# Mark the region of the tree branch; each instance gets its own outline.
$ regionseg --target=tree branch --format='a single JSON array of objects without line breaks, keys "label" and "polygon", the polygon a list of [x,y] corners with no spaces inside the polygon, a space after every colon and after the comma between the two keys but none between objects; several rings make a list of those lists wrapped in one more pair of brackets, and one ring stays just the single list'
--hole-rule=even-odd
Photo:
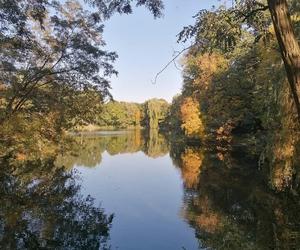
[{"label": "tree branch", "polygon": [[265,11],[269,9],[269,6],[267,5],[259,5],[262,7],[255,9],[252,10],[246,14],[242,12],[238,12],[239,15],[243,16],[242,22],[244,22],[248,19],[254,15],[258,12],[263,11]]},{"label": "tree branch", "polygon": [[173,62],[175,62],[176,59],[184,52],[194,46],[195,45],[190,45],[189,47],[185,48],[178,52],[178,54],[171,59],[159,72],[155,75],[154,81],[152,81],[152,84],[156,84],[158,78],[160,74],[164,72]]}]

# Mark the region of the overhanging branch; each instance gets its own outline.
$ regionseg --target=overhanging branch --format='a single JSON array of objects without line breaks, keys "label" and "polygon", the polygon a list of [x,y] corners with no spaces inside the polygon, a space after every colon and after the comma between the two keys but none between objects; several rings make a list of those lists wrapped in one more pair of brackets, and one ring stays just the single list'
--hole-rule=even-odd
[{"label": "overhanging branch", "polygon": [[195,45],[190,45],[189,47],[185,48],[178,52],[178,54],[171,59],[156,75],[154,79],[154,81],[152,81],[152,84],[156,84],[158,78],[160,74],[164,72],[173,62],[175,62],[176,59],[184,52],[189,49],[193,47]]}]

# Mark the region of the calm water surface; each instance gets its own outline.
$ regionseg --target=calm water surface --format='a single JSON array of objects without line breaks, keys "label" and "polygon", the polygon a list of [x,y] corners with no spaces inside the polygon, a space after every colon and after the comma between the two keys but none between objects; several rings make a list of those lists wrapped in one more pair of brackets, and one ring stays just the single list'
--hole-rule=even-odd
[{"label": "calm water surface", "polygon": [[156,250],[233,249],[300,249],[300,209],[299,198],[273,192],[267,184],[270,176],[256,166],[257,159],[248,148],[228,151],[220,149],[216,151],[209,148],[168,142],[164,136],[155,131],[146,132],[137,131],[88,133],[73,136],[74,141],[65,152],[55,159],[36,161],[17,166],[8,160],[1,161],[0,176],[0,194],[1,198],[0,211],[0,249],[85,249]]},{"label": "calm water surface", "polygon": [[194,236],[194,232],[181,216],[183,193],[182,187],[183,183],[178,170],[174,167],[170,158],[168,155],[159,157],[154,159],[146,155],[142,152],[112,155],[106,152],[102,156],[102,162],[93,169],[80,166],[75,167],[81,172],[83,183],[83,190],[85,194],[90,194],[103,204],[102,205],[107,213],[113,213],[115,215],[112,228],[110,233],[113,249],[184,249],[197,249],[197,242]]},{"label": "calm water surface", "polygon": [[115,214],[110,234],[112,249],[132,250],[137,249],[198,249],[198,243],[195,238],[194,231],[186,222],[182,215],[183,201],[183,181],[179,170],[173,163],[169,155],[167,141],[160,135],[156,134],[146,147],[139,131],[123,133],[100,133],[85,139],[86,142],[90,140],[96,143],[103,144],[103,148],[98,150],[101,157],[93,156],[100,161],[90,165],[83,162],[77,162],[73,165],[80,173],[82,181],[82,191],[85,196],[89,194],[104,207],[106,213]]}]

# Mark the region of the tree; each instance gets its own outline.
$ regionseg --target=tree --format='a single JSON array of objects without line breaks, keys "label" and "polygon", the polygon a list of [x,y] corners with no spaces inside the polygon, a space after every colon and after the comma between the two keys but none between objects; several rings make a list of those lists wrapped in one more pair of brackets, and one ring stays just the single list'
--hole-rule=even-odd
[{"label": "tree", "polygon": [[141,105],[136,103],[122,102],[115,101],[111,101],[104,104],[98,111],[96,117],[96,124],[100,126],[116,128],[120,128],[141,127]]},{"label": "tree", "polygon": [[295,104],[298,115],[298,119],[300,123],[300,102],[299,98],[300,94],[300,47],[293,28],[288,8],[287,0],[268,0],[268,5],[271,15],[274,27],[280,50],[287,74],[287,76],[292,94]]},{"label": "tree", "polygon": [[[38,108],[38,112],[44,110],[43,105],[32,105],[41,101],[48,100],[48,106],[55,100],[59,102],[61,98],[69,95],[73,96],[75,90],[83,91],[91,88],[103,97],[109,96],[109,81],[105,78],[116,72],[110,63],[114,61],[116,57],[115,53],[108,52],[102,49],[104,43],[101,37],[103,26],[99,15],[83,9],[77,1],[70,1],[62,5],[57,2],[50,3],[46,2],[41,6],[42,10],[36,20],[32,18],[32,12],[37,11],[37,6],[33,6],[27,1],[15,2],[16,19],[23,18],[25,24],[14,24],[10,16],[1,19],[2,24],[7,23],[5,27],[1,29],[1,62],[0,66],[1,72],[0,80],[7,88],[6,101],[7,99],[6,112],[8,117],[25,107],[30,110]],[[0,13],[2,18],[6,9],[2,8]]]},{"label": "tree", "polygon": [[[115,13],[131,13],[133,4],[140,6],[144,5],[157,17],[161,16],[163,5],[160,0],[153,1],[145,0],[130,1],[102,0],[86,0],[82,2],[75,0],[65,1],[43,0],[3,0],[0,4],[0,58],[1,110],[0,119],[1,123],[20,111],[45,113],[51,109],[55,111],[63,111],[62,118],[66,111],[74,117],[78,117],[81,112],[71,112],[75,97],[93,91],[97,92],[101,101],[110,96],[109,90],[110,86],[108,79],[110,75],[118,73],[113,69],[112,64],[116,58],[116,54],[102,49],[105,44],[102,38],[104,20],[111,17]],[[88,106],[92,109],[92,105]]]},{"label": "tree", "polygon": [[194,51],[211,52],[216,50],[222,53],[228,53],[232,51],[235,47],[240,39],[242,35],[242,30],[241,25],[239,21],[235,20],[234,13],[229,12],[224,6],[221,6],[217,9],[213,9],[212,11],[206,10],[201,10],[194,16],[195,20],[195,24],[184,27],[182,31],[178,35],[178,41],[182,41],[184,42],[189,39],[193,38],[193,47],[192,45]]},{"label": "tree", "polygon": [[[272,22],[275,32],[281,55],[283,61],[285,66],[285,69],[291,92],[297,113],[299,122],[300,122],[300,102],[299,98],[300,94],[300,48],[291,19],[290,10],[287,0],[267,0],[267,5],[264,5],[264,3],[256,0],[243,0],[237,4],[236,12],[242,17],[242,21],[247,21],[247,23],[252,25],[260,19],[257,17],[261,11],[269,10],[271,17]],[[297,8],[296,1],[291,1],[291,7]],[[268,24],[264,27],[268,29]]]},{"label": "tree", "polygon": [[104,16],[105,18],[109,18],[112,14],[116,13],[116,12],[121,14],[123,13],[128,14],[132,13],[132,6],[134,2],[136,6],[144,6],[150,10],[153,13],[154,17],[161,17],[162,15],[162,9],[164,8],[163,1],[161,0],[87,0],[85,1],[89,3],[93,6],[97,7]]},{"label": "tree", "polygon": [[185,98],[184,98],[180,107],[180,108],[182,123],[181,127],[184,131],[187,137],[198,138],[204,135],[204,127],[201,119],[200,118],[200,111],[199,102],[191,97],[187,97]]},{"label": "tree", "polygon": [[158,129],[160,124],[165,120],[169,108],[169,104],[163,99],[155,99],[155,98],[147,101],[143,104],[144,108],[145,115],[144,120],[144,124],[147,128],[154,129]]}]

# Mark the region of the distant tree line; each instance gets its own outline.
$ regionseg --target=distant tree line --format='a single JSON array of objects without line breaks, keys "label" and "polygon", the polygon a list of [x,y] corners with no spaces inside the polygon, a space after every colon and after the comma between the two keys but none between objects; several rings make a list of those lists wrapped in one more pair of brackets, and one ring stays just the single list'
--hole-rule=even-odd
[{"label": "distant tree line", "polygon": [[134,128],[141,128],[158,129],[164,121],[168,113],[169,106],[168,102],[163,99],[158,99],[155,98],[148,100],[141,104],[137,103],[127,102],[110,101],[102,105],[100,109],[95,114],[94,120],[92,124],[96,126],[93,127],[94,129],[101,128],[111,128],[115,129]]}]

